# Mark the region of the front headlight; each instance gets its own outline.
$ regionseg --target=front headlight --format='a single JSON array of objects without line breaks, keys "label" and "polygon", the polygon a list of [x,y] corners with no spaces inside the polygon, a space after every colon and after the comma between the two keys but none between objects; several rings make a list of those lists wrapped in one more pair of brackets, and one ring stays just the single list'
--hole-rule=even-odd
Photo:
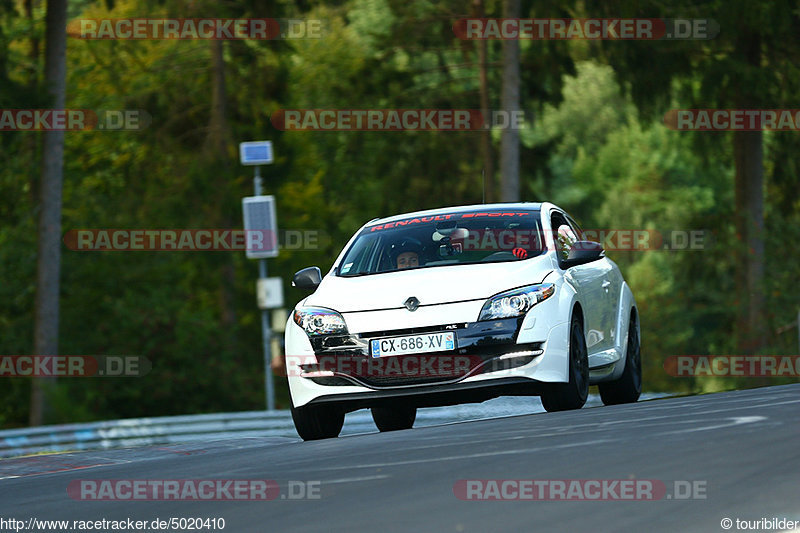
[{"label": "front headlight", "polygon": [[484,305],[479,316],[479,321],[503,318],[515,317],[523,315],[535,305],[553,295],[555,288],[554,284],[548,283],[529,286],[508,291],[494,296],[488,300]]},{"label": "front headlight", "polygon": [[302,328],[310,336],[340,334],[347,334],[347,328],[343,318],[338,312],[328,309],[316,307],[302,307],[294,311],[293,319],[296,324]]}]

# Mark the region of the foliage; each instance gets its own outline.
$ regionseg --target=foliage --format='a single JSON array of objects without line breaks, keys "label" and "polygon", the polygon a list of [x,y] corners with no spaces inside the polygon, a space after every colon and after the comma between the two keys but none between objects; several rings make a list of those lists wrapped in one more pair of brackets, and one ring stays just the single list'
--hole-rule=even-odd
[{"label": "foliage", "polygon": [[[283,277],[289,309],[302,297],[288,285],[293,272],[311,264],[326,270],[353,231],[370,218],[404,211],[481,202],[480,132],[282,132],[268,118],[278,109],[325,108],[479,109],[476,43],[455,39],[451,21],[469,14],[462,3],[392,0],[264,4],[239,0],[218,4],[125,1],[72,3],[71,14],[81,18],[120,18],[140,16],[224,16],[293,17],[324,20],[324,39],[224,42],[227,139],[223,154],[208,147],[212,108],[212,48],[208,41],[68,41],[68,107],[86,109],[142,109],[153,119],[144,131],[118,132],[87,131],[67,133],[63,228],[240,228],[240,198],[253,194],[250,170],[237,165],[236,141],[273,139],[277,161],[264,171],[266,193],[277,195],[279,228],[319,232],[316,248],[284,251],[270,263],[270,275]],[[670,43],[688,54],[702,54],[698,69],[679,62],[653,63],[646,54],[664,43],[522,43],[523,106],[532,116],[522,134],[522,200],[551,200],[575,214],[585,228],[651,229],[663,232],[702,229],[710,236],[703,251],[609,252],[632,286],[640,307],[646,387],[655,390],[699,390],[747,385],[753,382],[676,380],[664,374],[663,360],[673,354],[730,353],[737,289],[733,276],[733,166],[731,149],[703,133],[679,133],[662,126],[657,108],[690,106],[704,96],[690,91],[732,65],[715,65],[716,42]],[[254,293],[257,266],[240,252],[76,252],[63,249],[60,351],[65,354],[140,354],[151,360],[154,369],[142,379],[60,379],[51,394],[55,407],[48,421],[57,422],[263,408],[261,333]],[[39,137],[31,132],[2,132],[0,146],[0,355],[32,352]],[[797,138],[787,133],[766,134],[767,300],[772,331],[795,321],[798,303],[800,203],[798,196]],[[43,8],[26,17],[21,2],[0,2],[0,108],[40,107],[42,59],[33,52],[44,27]],[[26,423],[30,383],[23,378],[6,380],[0,396],[0,427]],[[490,105],[499,108],[500,44],[489,42]],[[578,16],[588,7],[579,1],[559,7],[528,6],[534,16]],[[769,348],[775,353],[796,353],[796,330],[783,328]],[[651,85],[629,84],[634,67],[653,79]],[[286,380],[277,379],[279,407],[287,407]],[[624,46],[636,46],[635,61],[623,62]],[[488,16],[499,16],[500,2],[486,2]],[[671,83],[664,69],[684,76],[682,84]]]}]

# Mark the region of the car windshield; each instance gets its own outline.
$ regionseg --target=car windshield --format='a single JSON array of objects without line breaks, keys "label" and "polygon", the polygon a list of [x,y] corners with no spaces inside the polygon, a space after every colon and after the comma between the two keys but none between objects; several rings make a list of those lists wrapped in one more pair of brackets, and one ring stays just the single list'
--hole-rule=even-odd
[{"label": "car windshield", "polygon": [[401,219],[391,222],[371,225],[362,230],[342,259],[337,274],[346,277],[367,275],[406,269],[413,269],[439,266],[523,260],[541,254],[545,248],[542,242],[539,210],[519,210],[515,211],[489,210],[450,213]]}]

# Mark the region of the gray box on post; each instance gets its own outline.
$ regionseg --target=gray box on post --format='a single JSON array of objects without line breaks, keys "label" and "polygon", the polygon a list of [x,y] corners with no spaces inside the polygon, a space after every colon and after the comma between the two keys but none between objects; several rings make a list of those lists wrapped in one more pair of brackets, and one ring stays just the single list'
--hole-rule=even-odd
[{"label": "gray box on post", "polygon": [[278,256],[279,250],[277,232],[275,201],[274,196],[267,195],[242,198],[242,203],[244,223],[246,238],[246,256],[251,259],[273,258]]},{"label": "gray box on post", "polygon": [[271,277],[269,278],[261,278],[257,280],[257,290],[256,288],[258,307],[263,310],[279,308],[284,305],[282,278],[278,277]]}]

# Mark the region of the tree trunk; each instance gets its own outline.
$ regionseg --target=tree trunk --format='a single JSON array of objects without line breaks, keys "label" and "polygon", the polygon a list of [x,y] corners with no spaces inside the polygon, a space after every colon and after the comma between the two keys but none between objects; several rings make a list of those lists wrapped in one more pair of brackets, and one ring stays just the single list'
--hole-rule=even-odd
[{"label": "tree trunk", "polygon": [[[35,326],[34,355],[58,355],[61,234],[62,184],[63,180],[64,131],[48,131],[43,134],[43,147],[38,232],[37,283],[35,306]],[[47,4],[45,78],[52,108],[63,109],[65,105],[66,75],[66,40],[67,0],[49,0]],[[33,380],[29,418],[30,425],[41,425],[48,411],[46,389],[53,384],[54,378]]]},{"label": "tree trunk", "polygon": [[[737,237],[740,241],[737,272],[737,286],[743,288],[745,293],[740,295],[739,315],[737,321],[737,349],[743,354],[754,354],[766,343],[766,322],[764,318],[764,251],[763,164],[763,132],[733,132],[735,171],[735,220]],[[761,68],[761,39],[757,30],[741,32],[736,41],[736,52],[753,73]],[[745,79],[736,97],[736,108],[754,108],[758,100],[753,92],[758,89]]]},{"label": "tree trunk", "polygon": [[[513,124],[513,118],[520,109],[520,49],[519,40],[503,40],[503,72],[501,106],[502,110],[509,114],[509,126],[503,130],[501,136],[500,159],[501,181],[501,202],[515,202],[520,200],[519,159],[519,132]],[[520,0],[503,0],[503,18],[519,18],[521,13]]]},{"label": "tree trunk", "polygon": [[[494,166],[492,146],[491,127],[486,127],[480,134],[480,150],[483,163],[483,195],[485,203],[492,203],[494,199]],[[478,53],[480,104],[482,116],[489,126],[489,113],[488,68],[487,62],[488,58],[488,40],[476,40]],[[485,18],[484,0],[473,0],[473,13],[476,18]]]},{"label": "tree trunk", "polygon": [[764,298],[763,293],[764,259],[763,162],[763,135],[761,131],[753,132],[734,132],[734,141],[736,209],[735,217],[738,237],[741,241],[737,285],[746,289],[746,294],[742,295],[739,321],[740,327],[739,348],[742,353],[752,354],[765,344]]},{"label": "tree trunk", "polygon": [[[227,119],[227,94],[226,89],[223,41],[219,40],[211,40],[212,94],[211,113],[206,141],[206,155],[215,165],[219,165],[225,169],[229,169],[228,159],[230,155],[228,150],[231,140],[231,136]],[[234,257],[230,256],[221,269],[219,300],[221,321],[226,330],[230,331],[236,320],[234,295],[235,275]],[[220,180],[219,187],[224,191],[230,178],[229,172],[221,172],[219,176]],[[226,214],[222,214],[221,225],[224,229],[232,228],[233,223]]]},{"label": "tree trunk", "polygon": [[[30,48],[28,54],[30,65],[38,65],[40,61],[40,41],[37,32],[32,32],[30,39]],[[32,205],[36,205],[39,197],[39,190],[40,184],[35,173],[29,174],[29,192]],[[28,77],[27,84],[31,94],[38,94],[40,79],[39,81],[38,68],[31,68]],[[23,139],[23,149],[28,153],[35,154],[38,146],[38,140],[36,136],[30,135],[26,135]],[[25,0],[24,5],[24,9],[27,21],[32,27],[35,23],[34,8],[38,6],[38,1],[34,7],[34,0]]]},{"label": "tree trunk", "polygon": [[229,128],[227,122],[225,68],[222,40],[211,40],[212,80],[212,95],[211,110],[208,133],[205,144],[209,156],[213,159],[227,159],[227,148],[230,138]]}]

